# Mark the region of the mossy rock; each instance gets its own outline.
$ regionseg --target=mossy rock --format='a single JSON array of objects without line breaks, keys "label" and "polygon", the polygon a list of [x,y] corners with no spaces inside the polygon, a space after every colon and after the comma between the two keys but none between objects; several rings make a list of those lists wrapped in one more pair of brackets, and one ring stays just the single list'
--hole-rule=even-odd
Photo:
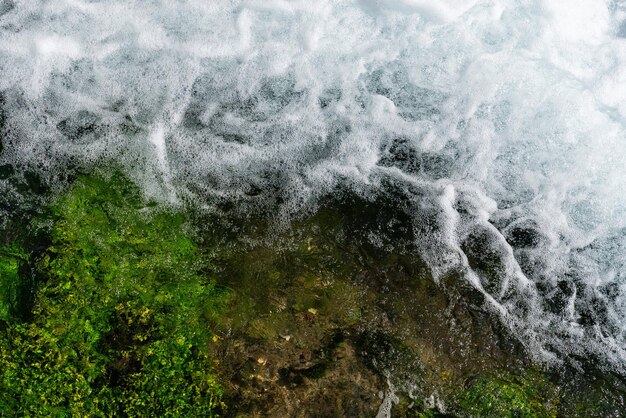
[{"label": "mossy rock", "polygon": [[474,381],[457,399],[462,413],[475,417],[525,417],[552,418],[558,416],[559,406],[559,393],[557,388],[540,373],[535,371],[526,371],[520,374],[500,373],[481,377]]},{"label": "mossy rock", "polygon": [[[215,336],[212,331],[227,300],[227,293],[214,285],[209,259],[201,253],[193,240],[185,219],[181,214],[145,203],[135,186],[120,176],[108,178],[85,177],[78,179],[71,189],[52,204],[51,246],[33,262],[44,279],[37,291],[31,319],[25,322],[13,321],[7,313],[11,309],[3,308],[2,315],[7,319],[5,329],[0,332],[0,410],[8,416],[215,416],[223,406],[221,402],[222,390],[213,371],[215,361],[207,354]],[[12,300],[12,290],[21,279],[18,266],[24,254],[15,250],[2,251],[1,262],[3,307]]]},{"label": "mossy rock", "polygon": [[19,275],[20,269],[28,260],[28,256],[22,248],[17,245],[5,245],[0,247],[0,321],[8,321],[17,314],[19,310],[20,294],[20,279]]}]

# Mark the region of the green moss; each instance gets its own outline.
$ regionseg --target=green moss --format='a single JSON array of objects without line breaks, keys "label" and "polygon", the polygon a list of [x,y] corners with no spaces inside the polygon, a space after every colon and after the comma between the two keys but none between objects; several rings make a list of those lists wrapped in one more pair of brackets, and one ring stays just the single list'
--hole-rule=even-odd
[{"label": "green moss", "polygon": [[[211,330],[226,301],[226,294],[214,286],[213,281],[203,273],[211,266],[190,238],[183,216],[144,205],[135,186],[119,177],[108,180],[87,177],[78,180],[72,190],[53,205],[52,246],[37,261],[38,270],[46,279],[37,293],[32,321],[22,324],[10,322],[0,336],[0,409],[8,415],[65,416],[213,416],[221,406],[221,389],[212,370],[213,362],[206,352],[213,336]],[[3,284],[18,281],[16,262],[20,258],[10,254],[2,259]]]},{"label": "green moss", "polygon": [[17,245],[8,245],[4,246],[0,246],[0,320],[7,321],[16,314],[18,310],[19,298],[19,284],[20,286],[19,272],[20,266],[28,259],[28,255]]},{"label": "green moss", "polygon": [[472,416],[489,417],[557,417],[559,402],[558,390],[539,373],[531,371],[518,375],[503,373],[478,379],[464,392],[459,396],[459,403],[462,410]]}]

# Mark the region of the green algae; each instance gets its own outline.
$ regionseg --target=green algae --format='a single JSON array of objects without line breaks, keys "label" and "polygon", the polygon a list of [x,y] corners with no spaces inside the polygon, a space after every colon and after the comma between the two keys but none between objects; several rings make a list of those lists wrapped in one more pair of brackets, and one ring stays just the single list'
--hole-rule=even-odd
[{"label": "green algae", "polygon": [[213,283],[209,259],[200,252],[192,239],[184,217],[180,214],[147,205],[142,201],[138,189],[120,176],[106,180],[92,177],[78,179],[69,192],[56,200],[51,209],[53,220],[51,235],[52,245],[35,260],[37,271],[45,278],[37,291],[31,320],[24,322],[9,319],[12,290],[20,279],[18,266],[24,254],[14,250],[1,252],[3,317],[7,323],[0,334],[0,409],[6,416],[215,416],[223,406],[221,400],[222,390],[213,371],[215,360],[207,352],[214,339],[213,329],[227,300],[227,294]]},{"label": "green algae", "polygon": [[526,370],[525,372],[517,374],[506,372],[482,376],[477,379],[459,396],[458,401],[462,411],[470,416],[489,417],[527,417],[548,418],[557,417],[559,410],[560,398],[558,389],[541,373],[531,370]]},{"label": "green algae", "polygon": [[19,309],[20,291],[20,283],[19,272],[20,268],[29,257],[20,246],[15,245],[10,245],[0,246],[0,321],[7,321],[18,313]]}]

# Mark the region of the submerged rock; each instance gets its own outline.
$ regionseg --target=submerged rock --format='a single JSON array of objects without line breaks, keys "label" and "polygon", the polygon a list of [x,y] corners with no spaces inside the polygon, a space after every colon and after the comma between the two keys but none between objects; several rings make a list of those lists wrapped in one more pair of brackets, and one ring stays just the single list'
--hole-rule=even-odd
[{"label": "submerged rock", "polygon": [[[620,416],[626,386],[621,375],[600,372],[590,359],[575,359],[584,371],[565,367],[539,368],[518,338],[485,303],[485,295],[464,278],[465,271],[453,269],[436,281],[417,250],[415,231],[406,225],[407,212],[395,216],[391,200],[365,201],[351,195],[343,201],[330,201],[317,212],[281,228],[266,218],[241,220],[195,214],[189,221],[177,211],[143,201],[134,185],[115,176],[107,180],[81,176],[70,190],[54,200],[47,222],[48,244],[32,251],[10,244],[23,234],[3,235],[0,250],[0,389],[0,406],[5,410],[142,415],[164,412],[184,416],[220,414],[235,417],[335,417]],[[476,233],[464,244],[472,268],[495,283],[499,265],[492,261],[499,253]],[[28,283],[33,300],[25,304],[17,300],[17,289]],[[27,268],[34,269],[46,280],[27,282]],[[21,318],[16,312],[27,309],[33,316]],[[64,388],[46,384],[51,378]]]},{"label": "submerged rock", "polygon": [[[232,416],[376,416],[383,403],[390,402],[392,416],[435,416],[472,415],[458,401],[459,388],[466,387],[469,377],[520,370],[530,364],[523,347],[508,333],[495,316],[484,310],[480,295],[472,296],[472,288],[460,277],[451,276],[436,284],[425,265],[409,246],[388,250],[372,244],[362,232],[364,227],[350,207],[331,205],[279,234],[268,235],[252,227],[256,235],[247,235],[237,246],[231,241],[216,253],[221,283],[234,291],[232,313],[226,315],[223,334],[215,355],[222,360],[220,370]],[[373,220],[362,206],[358,211]]]}]

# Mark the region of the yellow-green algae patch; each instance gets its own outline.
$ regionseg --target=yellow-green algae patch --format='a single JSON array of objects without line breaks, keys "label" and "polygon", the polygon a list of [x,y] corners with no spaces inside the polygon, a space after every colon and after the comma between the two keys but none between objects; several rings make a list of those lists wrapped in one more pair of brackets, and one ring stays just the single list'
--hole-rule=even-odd
[{"label": "yellow-green algae patch", "polygon": [[482,376],[470,385],[459,397],[459,403],[463,411],[471,416],[488,417],[523,417],[552,418],[557,417],[559,410],[560,396],[557,388],[540,373],[532,370],[527,370],[517,374],[503,372],[495,374]]},{"label": "yellow-green algae patch", "polygon": [[208,273],[210,265],[191,239],[183,216],[146,205],[133,185],[119,176],[106,180],[86,176],[78,180],[70,191],[53,204],[52,246],[33,263],[44,279],[37,292],[30,322],[22,322],[10,319],[4,306],[11,301],[10,287],[3,284],[18,280],[16,265],[21,258],[12,253],[2,253],[3,305],[4,328],[0,334],[0,410],[8,416],[214,416],[222,407],[221,398],[222,390],[213,372],[213,360],[208,354],[208,347],[213,341],[212,327],[226,300],[225,292],[216,288]]}]

